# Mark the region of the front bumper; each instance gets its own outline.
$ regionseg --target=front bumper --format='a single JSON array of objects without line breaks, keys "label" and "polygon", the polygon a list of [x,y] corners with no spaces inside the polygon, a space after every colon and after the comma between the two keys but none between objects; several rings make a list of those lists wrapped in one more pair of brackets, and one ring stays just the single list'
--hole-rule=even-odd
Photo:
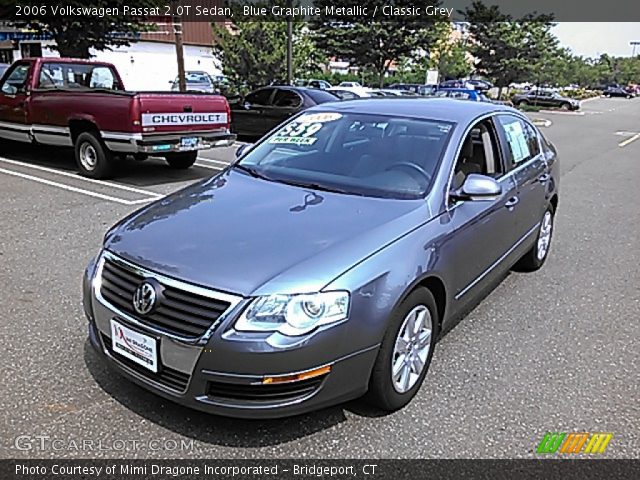
[{"label": "front bumper", "polygon": [[[239,334],[229,327],[246,305],[244,298],[233,305],[213,330],[197,339],[187,340],[161,334],[152,328],[147,328],[107,302],[96,285],[91,282],[94,270],[101,271],[100,260],[96,268],[93,264],[88,267],[83,283],[85,312],[89,322],[89,340],[103,360],[128,379],[161,396],[188,407],[210,413],[241,418],[275,418],[299,414],[333,405],[362,396],[367,390],[370,373],[378,351],[378,345],[350,352],[348,337],[340,326],[320,331],[303,342],[289,347],[272,347],[261,338]],[[111,346],[111,319],[158,339],[158,373],[154,373],[114,352]],[[264,381],[269,377],[280,377],[311,371],[319,367],[329,367],[330,371],[317,376],[274,384]]]},{"label": "front bumper", "polygon": [[[148,390],[176,403],[208,413],[239,418],[277,418],[296,415],[338,404],[364,395],[367,391],[368,379],[378,351],[376,346],[333,361],[330,373],[307,380],[271,387],[262,384],[265,375],[253,375],[214,371],[206,368],[206,361],[199,359],[192,372],[178,378],[178,372],[164,370],[164,374],[174,386],[182,383],[186,385],[183,392],[167,386],[167,380],[146,372],[114,353],[108,344],[110,337],[99,331],[94,322],[89,321],[89,342],[107,363],[120,374]],[[286,353],[281,353],[283,365],[288,364]],[[234,366],[231,359],[227,366]]]}]

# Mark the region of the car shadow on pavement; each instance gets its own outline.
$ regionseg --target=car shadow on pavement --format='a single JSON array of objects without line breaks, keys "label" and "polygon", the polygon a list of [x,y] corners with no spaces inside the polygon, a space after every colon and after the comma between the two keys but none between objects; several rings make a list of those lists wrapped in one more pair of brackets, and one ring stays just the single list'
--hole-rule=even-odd
[{"label": "car shadow on pavement", "polygon": [[[116,160],[113,177],[108,180],[134,187],[145,187],[182,182],[191,182],[215,175],[219,170],[196,165],[186,170],[175,170],[170,168],[163,158],[152,157],[144,161],[136,161],[131,157],[124,159]],[[2,142],[2,150],[0,155],[14,161],[23,162],[28,167],[30,165],[49,168],[68,173],[76,173],[80,176],[76,162],[73,149],[66,147],[56,147],[8,142]],[[223,166],[218,164],[221,171]]]},{"label": "car shadow on pavement", "polygon": [[344,410],[338,406],[299,416],[270,420],[249,420],[230,418],[200,412],[177,404],[149,392],[120,375],[101,360],[87,339],[84,346],[84,360],[89,372],[103,391],[125,407],[140,416],[155,424],[179,434],[207,444],[229,447],[253,448],[278,445],[311,435],[315,433],[332,427],[346,420]]}]

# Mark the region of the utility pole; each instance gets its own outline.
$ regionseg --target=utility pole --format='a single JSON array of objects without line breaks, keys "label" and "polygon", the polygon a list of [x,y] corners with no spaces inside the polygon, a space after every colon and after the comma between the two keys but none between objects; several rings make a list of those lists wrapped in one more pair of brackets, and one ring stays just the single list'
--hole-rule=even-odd
[{"label": "utility pole", "polygon": [[182,21],[179,15],[176,14],[177,7],[179,2],[175,0],[172,0],[172,8],[173,12],[172,19],[172,24],[174,32],[178,69],[178,80],[180,92],[186,92],[186,84],[184,62],[184,54],[182,33]]},{"label": "utility pole", "polygon": [[636,46],[640,46],[640,41],[631,41],[630,44],[632,47],[632,57],[635,57],[636,47]]},{"label": "utility pole", "polygon": [[[293,33],[293,20],[290,15],[287,19],[287,84],[290,85],[293,83],[293,43],[292,39]],[[292,7],[292,0],[287,0],[287,7],[290,8]]]}]

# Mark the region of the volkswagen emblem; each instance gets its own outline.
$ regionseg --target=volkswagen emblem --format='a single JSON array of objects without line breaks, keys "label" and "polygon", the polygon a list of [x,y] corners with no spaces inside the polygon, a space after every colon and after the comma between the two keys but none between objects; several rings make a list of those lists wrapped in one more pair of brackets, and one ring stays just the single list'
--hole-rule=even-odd
[{"label": "volkswagen emblem", "polygon": [[145,315],[151,312],[155,306],[157,301],[157,293],[153,284],[148,281],[143,281],[137,288],[134,294],[132,303],[136,312],[141,315]]}]

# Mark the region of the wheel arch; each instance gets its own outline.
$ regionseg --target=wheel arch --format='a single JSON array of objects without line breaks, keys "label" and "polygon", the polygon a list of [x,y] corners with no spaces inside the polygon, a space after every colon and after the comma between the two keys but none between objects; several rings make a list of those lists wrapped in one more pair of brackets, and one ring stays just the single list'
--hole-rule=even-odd
[{"label": "wheel arch", "polygon": [[438,331],[442,332],[442,327],[447,311],[448,304],[447,299],[447,290],[444,282],[437,274],[429,273],[424,276],[416,279],[408,288],[407,287],[394,306],[393,311],[402,302],[417,288],[421,287],[429,290],[435,299],[436,303],[438,318]]},{"label": "wheel arch", "polygon": [[97,139],[101,140],[100,130],[95,122],[90,119],[84,118],[74,118],[69,120],[69,127],[72,143],[74,143],[80,134],[86,132],[91,133],[95,135]]}]

